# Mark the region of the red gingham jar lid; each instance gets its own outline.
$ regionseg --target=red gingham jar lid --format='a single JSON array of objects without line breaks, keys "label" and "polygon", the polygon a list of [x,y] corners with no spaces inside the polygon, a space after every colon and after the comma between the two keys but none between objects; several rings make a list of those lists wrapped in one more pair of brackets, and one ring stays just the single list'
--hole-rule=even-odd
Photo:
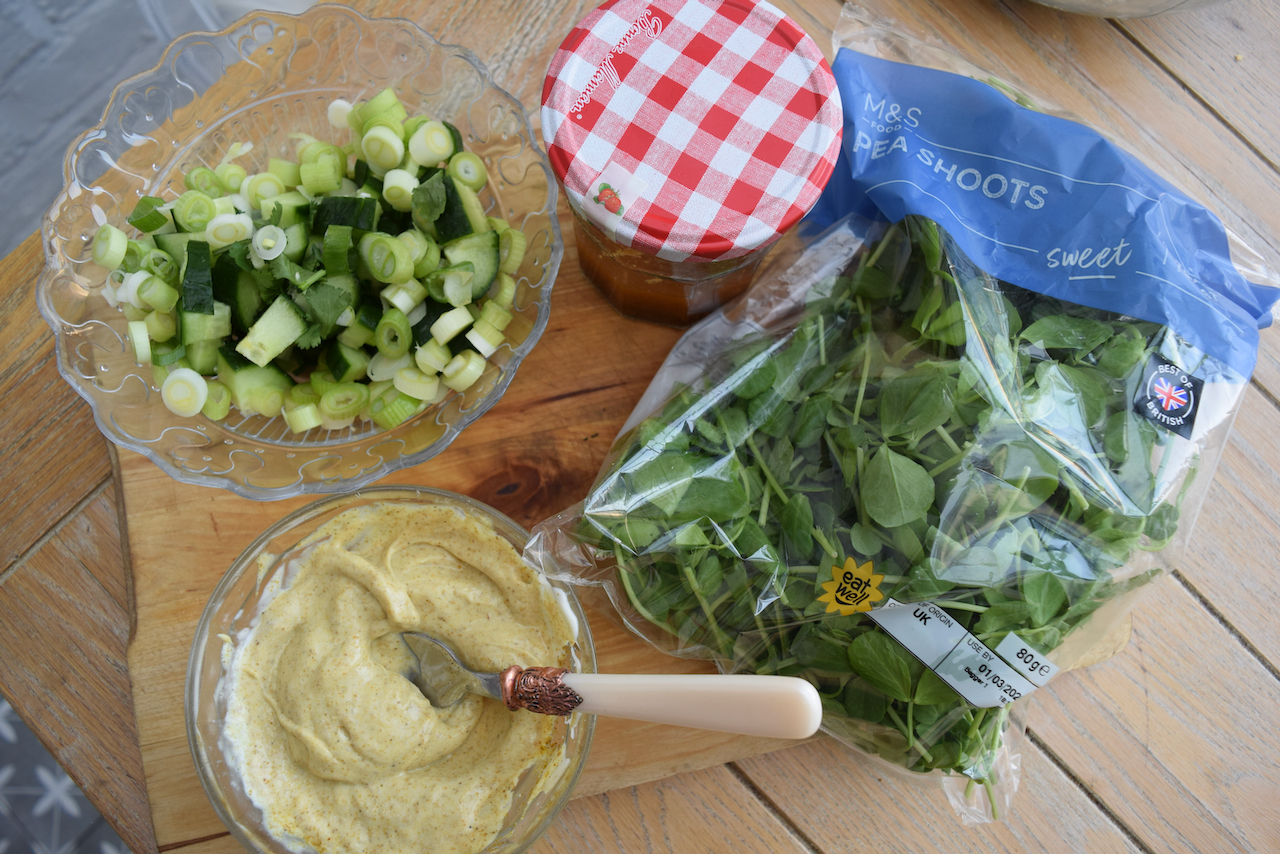
[{"label": "red gingham jar lid", "polygon": [[776,239],[813,207],[833,169],[840,145],[842,108],[834,77],[818,46],[798,25],[769,3],[749,0],[608,0],[575,26],[553,57],[542,93],[542,132],[551,162],[575,208],[619,243],[671,261],[706,261],[739,257]]}]

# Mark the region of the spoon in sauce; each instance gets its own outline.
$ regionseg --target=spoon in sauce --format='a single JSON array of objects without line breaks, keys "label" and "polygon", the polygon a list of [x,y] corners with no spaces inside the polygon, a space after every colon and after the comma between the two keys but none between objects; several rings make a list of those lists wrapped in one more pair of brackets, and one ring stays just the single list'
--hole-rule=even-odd
[{"label": "spoon in sauce", "polygon": [[407,676],[434,706],[447,709],[471,693],[500,700],[511,710],[522,708],[542,714],[567,715],[572,711],[763,737],[802,739],[815,734],[821,722],[822,710],[819,695],[810,682],[796,677],[737,674],[618,674],[576,673],[553,667],[511,667],[499,673],[478,672],[464,666],[452,648],[440,639],[418,632],[406,632],[402,635],[417,664]]}]

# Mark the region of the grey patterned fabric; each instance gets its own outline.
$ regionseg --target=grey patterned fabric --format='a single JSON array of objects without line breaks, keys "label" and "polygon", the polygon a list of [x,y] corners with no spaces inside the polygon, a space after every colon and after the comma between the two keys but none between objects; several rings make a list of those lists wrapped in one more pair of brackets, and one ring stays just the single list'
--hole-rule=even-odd
[{"label": "grey patterned fabric", "polygon": [[119,837],[89,803],[83,794],[17,715],[6,700],[0,697],[0,854],[130,854]]}]

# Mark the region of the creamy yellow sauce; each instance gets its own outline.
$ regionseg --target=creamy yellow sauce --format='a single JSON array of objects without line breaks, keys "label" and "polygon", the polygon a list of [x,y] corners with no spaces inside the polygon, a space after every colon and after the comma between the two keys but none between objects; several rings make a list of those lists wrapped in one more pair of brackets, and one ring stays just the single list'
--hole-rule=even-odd
[{"label": "creamy yellow sauce", "polygon": [[227,747],[249,797],[262,809],[271,833],[298,851],[473,854],[497,836],[509,811],[516,782],[528,768],[544,775],[564,758],[553,717],[506,709],[501,702],[470,695],[449,709],[436,710],[404,676],[413,660],[398,633],[417,629],[448,641],[471,668],[496,672],[510,665],[563,665],[573,631],[551,589],[485,521],[449,507],[385,503],[346,511],[317,530],[287,585],[266,606],[252,630],[234,641],[228,664]]}]

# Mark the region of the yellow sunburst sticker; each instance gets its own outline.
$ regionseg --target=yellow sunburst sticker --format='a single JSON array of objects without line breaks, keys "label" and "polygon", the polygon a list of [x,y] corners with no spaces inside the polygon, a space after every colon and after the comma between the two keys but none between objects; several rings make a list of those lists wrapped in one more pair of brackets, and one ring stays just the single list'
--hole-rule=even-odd
[{"label": "yellow sunburst sticker", "polygon": [[843,568],[833,565],[832,572],[833,580],[822,584],[825,594],[818,597],[818,601],[827,603],[826,613],[839,612],[843,617],[858,612],[865,612],[871,610],[874,603],[884,599],[884,594],[878,589],[884,575],[872,573],[872,564],[870,560],[858,567],[853,557],[846,558]]}]

